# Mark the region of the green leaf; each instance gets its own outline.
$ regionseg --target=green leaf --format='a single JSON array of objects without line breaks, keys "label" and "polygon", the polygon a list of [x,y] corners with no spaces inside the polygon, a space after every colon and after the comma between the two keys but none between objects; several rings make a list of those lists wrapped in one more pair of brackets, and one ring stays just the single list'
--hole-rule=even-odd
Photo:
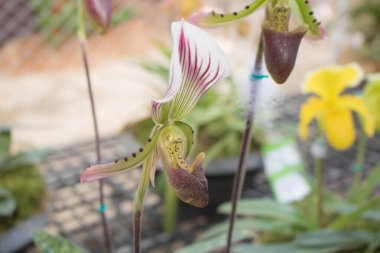
[{"label": "green leaf", "polygon": [[168,82],[169,80],[169,70],[166,65],[158,63],[152,63],[145,61],[143,61],[139,63],[140,66],[146,70],[146,71],[151,72],[161,77],[163,81]]},{"label": "green leaf", "polygon": [[0,167],[6,159],[10,154],[11,135],[11,131],[10,130],[6,128],[2,128],[1,130],[0,128]]},{"label": "green leaf", "polygon": [[135,11],[132,8],[128,7],[123,7],[119,8],[116,8],[116,9],[112,15],[111,18],[111,26],[116,26],[130,19],[135,15]]},{"label": "green leaf", "polygon": [[341,250],[340,246],[333,245],[313,248],[309,248],[301,247],[296,245],[292,242],[288,243],[284,243],[268,245],[262,245],[244,244],[238,245],[233,248],[233,253],[335,253]]},{"label": "green leaf", "polygon": [[371,200],[359,206],[349,213],[346,214],[337,219],[329,225],[329,228],[336,229],[341,229],[348,226],[349,225],[354,221],[360,218],[363,214],[364,213],[370,209],[374,208],[380,205],[380,195],[378,195]]},{"label": "green leaf", "polygon": [[16,203],[12,195],[9,191],[4,188],[0,186],[0,217],[9,216],[11,216],[14,212],[16,208]]},{"label": "green leaf", "polygon": [[[349,214],[353,212],[359,208],[358,205],[353,204],[346,202],[341,201],[337,202],[333,202],[327,203],[325,205],[325,210],[328,212],[341,215],[345,215]],[[363,212],[361,216],[361,218],[374,221],[375,222],[380,222],[380,211],[375,209],[370,209],[368,210]]]},{"label": "green leaf", "polygon": [[296,247],[294,244],[290,243],[280,243],[282,244],[266,245],[261,245],[245,244],[241,244],[234,247],[233,248],[233,253],[296,253]]},{"label": "green leaf", "polygon": [[21,152],[5,160],[3,166],[0,168],[1,172],[4,172],[13,170],[23,166],[33,165],[39,162],[43,157],[47,155],[48,152],[45,148],[44,150],[25,152]]},{"label": "green leaf", "polygon": [[205,166],[211,161],[213,160],[228,147],[230,143],[233,143],[235,139],[229,134],[228,133],[225,137],[220,139],[211,145],[207,151],[206,155]]},{"label": "green leaf", "polygon": [[372,252],[377,249],[380,248],[380,232],[376,232],[378,233],[374,234],[372,239],[370,243],[369,244],[368,248],[370,252]]},{"label": "green leaf", "polygon": [[[241,219],[237,219],[235,222],[235,231],[242,231],[246,230],[264,232],[285,232],[290,230],[289,226],[290,225],[286,222],[275,220],[254,218],[256,219],[248,219],[245,218]],[[218,236],[228,231],[229,221],[224,221],[213,226],[200,236],[199,240],[207,240],[214,237]]]},{"label": "green leaf", "polygon": [[36,245],[41,252],[42,253],[69,253],[67,252],[74,253],[85,253],[88,251],[86,251],[77,245],[71,242],[60,236],[51,235],[47,233],[40,231],[38,231],[33,233],[33,238]]},{"label": "green leaf", "polygon": [[[241,200],[238,205],[237,212],[238,215],[263,217],[267,218],[276,219],[288,222],[289,224],[298,225],[302,227],[307,227],[307,223],[297,211],[295,208],[289,205],[283,204],[270,199],[256,199],[254,200]],[[227,202],[218,207],[218,211],[223,214],[229,214],[231,209],[231,203]]]},{"label": "green leaf", "polygon": [[156,45],[159,50],[163,56],[169,60],[170,60],[172,52],[170,47],[164,43],[162,42],[157,42]]},{"label": "green leaf", "polygon": [[312,232],[307,233],[297,236],[295,240],[295,244],[300,247],[315,248],[322,248],[333,247],[337,251],[355,249],[364,246],[371,238],[367,233],[359,231],[339,231],[323,230]]},{"label": "green leaf", "polygon": [[369,174],[366,179],[363,183],[361,188],[357,191],[355,195],[355,199],[360,200],[366,200],[374,190],[376,187],[380,185],[380,164],[378,164]]},{"label": "green leaf", "polygon": [[[216,237],[205,241],[195,242],[189,246],[182,248],[178,250],[174,251],[174,253],[209,253],[215,250],[225,247],[227,234],[223,234]],[[253,234],[246,231],[235,231],[233,235],[232,241],[234,242],[241,241],[241,240],[253,238],[254,236]]]}]

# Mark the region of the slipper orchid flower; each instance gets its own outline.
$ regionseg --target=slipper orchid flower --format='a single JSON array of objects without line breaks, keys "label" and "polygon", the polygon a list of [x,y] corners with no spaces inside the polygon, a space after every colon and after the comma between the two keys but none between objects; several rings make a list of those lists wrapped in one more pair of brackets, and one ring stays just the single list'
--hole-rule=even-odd
[{"label": "slipper orchid flower", "polygon": [[[213,11],[207,13],[203,12],[195,13],[188,21],[203,26],[213,26],[238,20],[251,14],[257,10],[266,2],[266,17],[262,25],[264,45],[264,52],[265,60],[268,71],[276,82],[280,84],[285,83],[294,67],[300,43],[305,34],[312,39],[318,39],[324,37],[324,30],[320,27],[320,23],[314,18],[313,13],[307,1],[303,0],[255,0],[250,4],[245,6],[242,10],[226,14]],[[296,20],[297,27],[290,31],[289,21],[291,16]]]},{"label": "slipper orchid flower", "polygon": [[373,116],[375,123],[375,128],[377,132],[380,132],[380,110],[379,112],[380,104],[380,74],[375,74],[377,75],[373,75],[373,77],[368,77],[369,81],[364,90],[363,94],[363,98],[370,112]]},{"label": "slipper orchid flower", "polygon": [[193,141],[193,131],[190,126],[182,122],[192,111],[200,98],[206,91],[217,83],[220,79],[228,74],[230,67],[226,57],[213,39],[205,32],[191,24],[182,21],[172,23],[172,32],[174,43],[170,66],[169,85],[163,99],[152,101],[152,117],[155,125],[145,145],[136,152],[122,159],[110,163],[94,165],[87,168],[81,176],[81,183],[100,179],[129,170],[143,164],[143,168],[138,195],[142,199],[149,181],[154,185],[154,176],[158,159],[161,160],[168,183],[172,186],[178,197],[185,202],[198,207],[204,207],[208,202],[208,186],[202,166],[206,154],[200,153],[191,164],[186,159]]},{"label": "slipper orchid flower", "polygon": [[363,76],[363,72],[357,64],[350,64],[342,66],[335,65],[317,70],[312,73],[307,77],[303,87],[303,92],[315,94],[317,96],[311,96],[301,108],[300,113],[299,134],[302,139],[306,139],[308,135],[308,126],[315,117],[318,121],[320,129],[325,133],[328,142],[335,150],[346,150],[354,143],[355,137],[355,130],[352,112],[356,112],[360,117],[364,131],[367,136],[372,136],[374,133],[374,122],[373,118],[365,104],[362,98],[347,94],[342,94],[343,91],[352,84],[358,84]]}]

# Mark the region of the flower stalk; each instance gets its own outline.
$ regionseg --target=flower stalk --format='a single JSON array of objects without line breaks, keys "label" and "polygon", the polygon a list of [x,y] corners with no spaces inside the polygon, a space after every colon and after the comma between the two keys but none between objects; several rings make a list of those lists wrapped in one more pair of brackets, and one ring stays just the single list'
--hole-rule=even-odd
[{"label": "flower stalk", "polygon": [[316,177],[317,183],[316,193],[317,211],[317,215],[318,227],[321,228],[323,227],[324,213],[323,209],[323,205],[324,197],[323,199],[324,186],[324,182],[323,178],[324,170],[323,159],[318,157],[316,157],[314,163],[314,172]]},{"label": "flower stalk", "polygon": [[[91,108],[92,119],[93,123],[95,137],[95,141],[96,159],[97,163],[101,163],[100,139],[99,134],[95,104],[95,101],[92,88],[92,84],[90,74],[90,69],[86,49],[86,37],[84,15],[85,17],[84,11],[83,0],[78,0],[78,30],[77,34],[80,45],[81,54],[85,71],[87,85]],[[107,219],[104,211],[101,211],[100,214],[103,233],[103,237],[105,245],[105,253],[112,253],[111,242],[109,234]],[[103,181],[101,178],[99,181],[99,198],[100,206],[103,207],[105,206],[103,186]]]},{"label": "flower stalk", "polygon": [[358,191],[360,186],[361,188],[361,182],[362,172],[364,168],[364,163],[367,141],[368,138],[363,129],[361,127],[361,131],[359,137],[359,141],[358,148],[354,165],[353,169],[354,171],[354,186]]},{"label": "flower stalk", "polygon": [[144,200],[149,181],[150,173],[150,168],[149,164],[151,163],[152,157],[149,157],[144,164],[143,167],[140,178],[140,183],[137,191],[134,198],[133,208],[134,212],[134,253],[138,253],[142,250],[140,250],[141,235],[141,230],[143,205]]},{"label": "flower stalk", "polygon": [[232,204],[232,209],[229,218],[229,223],[227,240],[226,245],[226,252],[230,253],[231,249],[232,236],[234,228],[234,224],[236,219],[236,215],[237,205],[240,198],[243,184],[246,172],[246,162],[248,157],[251,139],[252,126],[254,121],[255,103],[258,89],[262,79],[264,46],[263,43],[263,36],[261,33],[258,49],[256,55],[256,59],[253,72],[253,76],[251,85],[250,90],[250,95],[247,109],[246,120],[246,124],[242,140],[242,144],[237,171],[235,175],[234,180],[232,194],[231,198]]}]

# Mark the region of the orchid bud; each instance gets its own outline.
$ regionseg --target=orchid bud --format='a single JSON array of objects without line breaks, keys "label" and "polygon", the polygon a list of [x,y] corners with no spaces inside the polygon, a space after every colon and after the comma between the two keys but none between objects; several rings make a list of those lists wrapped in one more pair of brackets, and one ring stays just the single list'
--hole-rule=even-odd
[{"label": "orchid bud", "polygon": [[94,23],[97,27],[100,33],[104,33],[106,31],[110,24],[112,8],[112,0],[85,0],[85,7],[89,16]]}]

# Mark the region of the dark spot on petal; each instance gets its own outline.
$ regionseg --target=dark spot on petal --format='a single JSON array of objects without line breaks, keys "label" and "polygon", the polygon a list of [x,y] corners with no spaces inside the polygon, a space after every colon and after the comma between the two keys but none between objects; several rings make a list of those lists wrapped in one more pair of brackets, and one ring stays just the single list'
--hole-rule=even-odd
[{"label": "dark spot on petal", "polygon": [[115,163],[119,162],[117,161],[119,160],[115,160]]},{"label": "dark spot on petal", "polygon": [[144,151],[143,148],[140,148],[139,151],[142,152]]},{"label": "dark spot on petal", "polygon": [[233,15],[237,16],[239,14],[237,12],[233,12]]},{"label": "dark spot on petal", "polygon": [[249,9],[251,7],[248,5],[244,7],[246,8],[244,9]]},{"label": "dark spot on petal", "polygon": [[306,4],[308,4],[308,1],[306,0],[305,3]]},{"label": "dark spot on petal", "polygon": [[221,15],[219,16],[223,18],[224,16],[224,14],[219,14]]},{"label": "dark spot on petal", "polygon": [[321,25],[321,22],[318,22],[317,24],[318,26]]},{"label": "dark spot on petal", "polygon": [[127,156],[126,158],[125,156],[124,161],[126,161],[127,163],[128,159]]},{"label": "dark spot on petal", "polygon": [[148,142],[151,142],[153,140],[150,138],[149,137]]},{"label": "dark spot on petal", "polygon": [[214,17],[215,13],[216,15],[215,11],[211,11],[211,13]]},{"label": "dark spot on petal", "polygon": [[318,21],[315,19],[313,19],[313,22],[316,23]]},{"label": "dark spot on petal", "polygon": [[310,10],[309,15],[313,15],[314,14],[312,10],[311,12]]},{"label": "dark spot on petal", "polygon": [[136,157],[136,153],[132,153],[132,156],[135,157]]}]

